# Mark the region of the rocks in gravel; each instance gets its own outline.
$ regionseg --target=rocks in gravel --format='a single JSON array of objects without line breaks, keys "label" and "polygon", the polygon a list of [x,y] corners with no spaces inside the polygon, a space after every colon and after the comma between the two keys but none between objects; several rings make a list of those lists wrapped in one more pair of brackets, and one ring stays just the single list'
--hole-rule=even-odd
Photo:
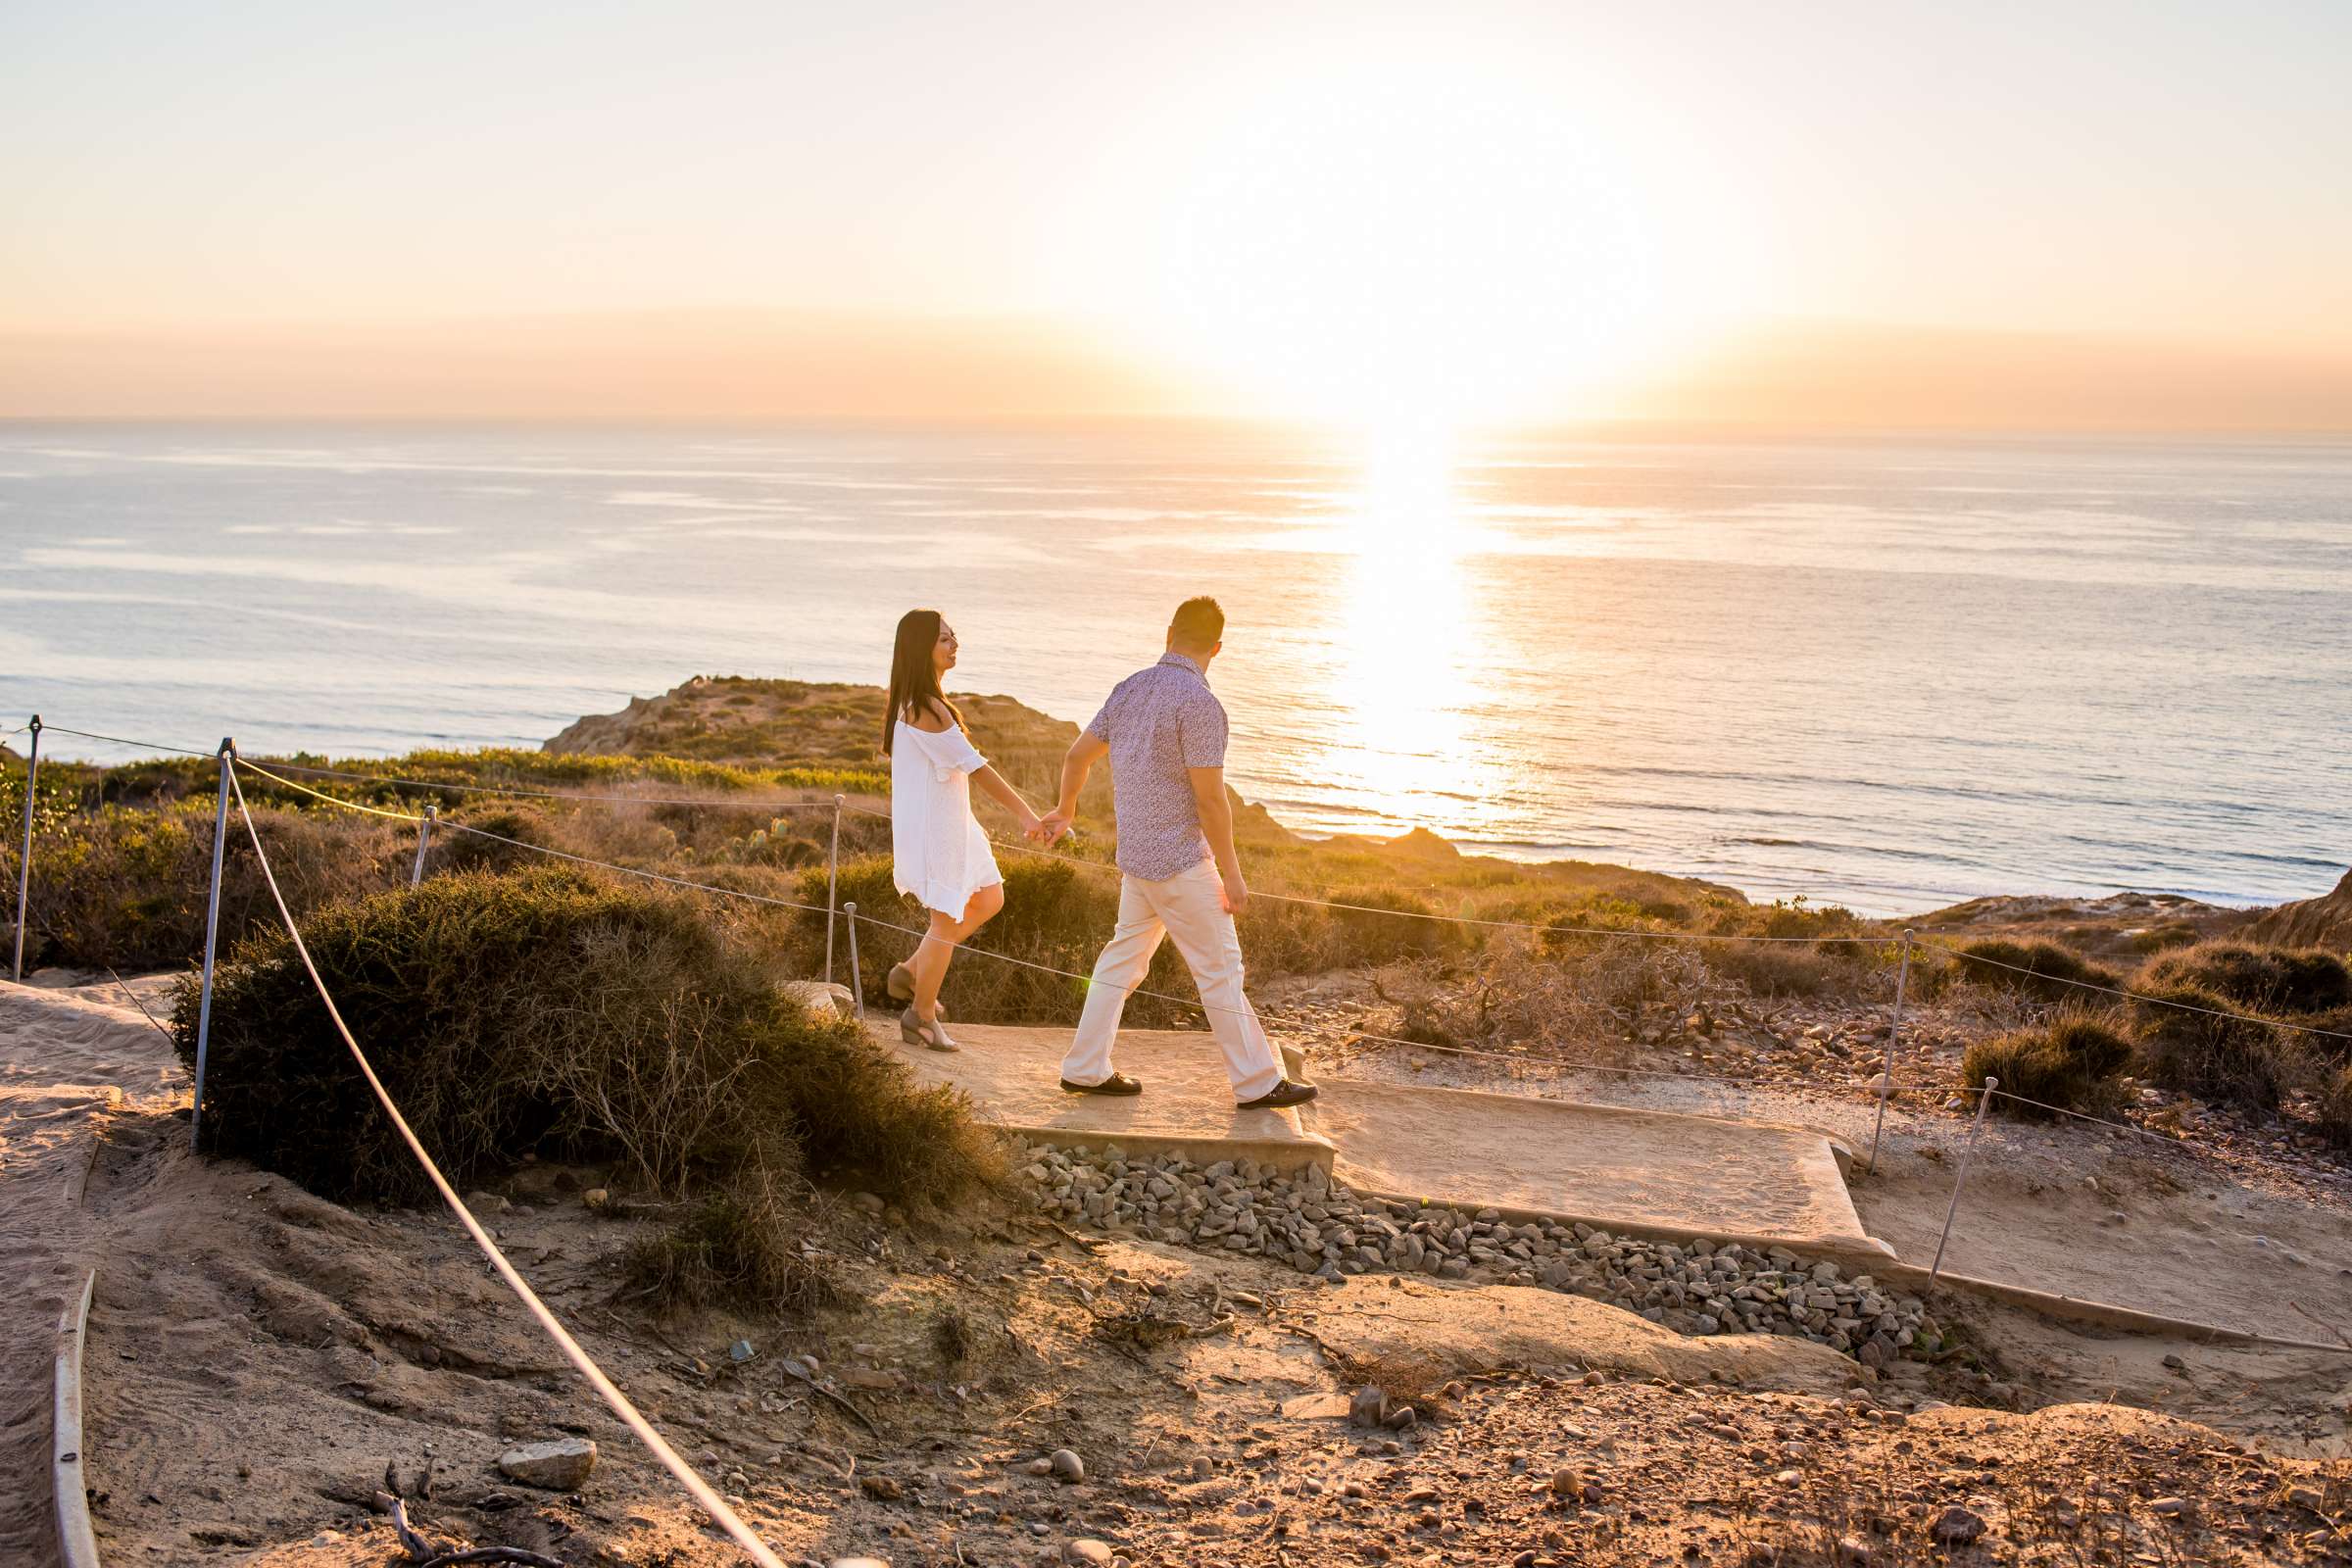
[{"label": "rocks in gravel", "polygon": [[1352,1421],[1359,1425],[1370,1427],[1382,1426],[1389,1414],[1389,1405],[1386,1392],[1377,1386],[1365,1386],[1357,1391],[1350,1400],[1349,1416]]},{"label": "rocks in gravel", "polygon": [[1100,1568],[1106,1568],[1113,1562],[1114,1553],[1109,1544],[1096,1538],[1076,1538],[1065,1544],[1062,1554],[1065,1561],[1075,1564],[1100,1565]]},{"label": "rocks in gravel", "polygon": [[1065,1483],[1075,1483],[1083,1480],[1086,1473],[1084,1462],[1079,1454],[1069,1448],[1060,1448],[1053,1451],[1049,1458],[1050,1472],[1054,1478]]},{"label": "rocks in gravel", "polygon": [[1290,1175],[1246,1159],[1199,1164],[1175,1153],[1128,1156],[1117,1147],[1027,1145],[1016,1163],[1033,1185],[1035,1206],[1061,1222],[1263,1259],[1332,1283],[1370,1272],[1543,1287],[1612,1304],[1686,1335],[1758,1333],[1797,1337],[1829,1346],[1877,1370],[1906,1356],[1926,1356],[1941,1345],[1941,1332],[1920,1301],[1830,1261],[1804,1258],[1785,1248],[1756,1249],[1701,1239],[1680,1244],[1616,1236],[1590,1224],[1509,1219],[1493,1207],[1470,1213],[1441,1204],[1395,1201],[1352,1191],[1317,1167]]},{"label": "rocks in gravel", "polygon": [[1931,1522],[1929,1533],[1933,1541],[1946,1548],[1971,1544],[1982,1537],[1985,1529],[1985,1520],[1972,1509],[1957,1505],[1947,1507]]},{"label": "rocks in gravel", "polygon": [[904,1494],[903,1485],[894,1478],[883,1474],[869,1473],[859,1476],[859,1486],[867,1496],[882,1501],[900,1500]]},{"label": "rocks in gravel", "polygon": [[510,1478],[524,1485],[560,1492],[574,1492],[587,1481],[598,1460],[598,1446],[593,1441],[579,1438],[566,1438],[518,1446],[504,1453],[497,1462],[500,1470]]}]

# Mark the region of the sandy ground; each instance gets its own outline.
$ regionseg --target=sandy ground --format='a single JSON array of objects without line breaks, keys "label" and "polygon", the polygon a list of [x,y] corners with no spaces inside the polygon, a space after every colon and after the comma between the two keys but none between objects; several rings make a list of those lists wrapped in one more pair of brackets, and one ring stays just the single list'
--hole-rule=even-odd
[{"label": "sandy ground", "polygon": [[82,1202],[99,1129],[122,1114],[166,1117],[180,1096],[179,1071],[164,1039],[137,1014],[73,993],[40,992],[0,984],[0,1562],[42,1563],[55,1545],[49,1481],[54,1330],[98,1251],[100,1230]]},{"label": "sandy ground", "polygon": [[[570,1194],[606,1173],[522,1167],[495,1223],[516,1262],[674,1443],[792,1559],[872,1552],[898,1563],[1027,1563],[1091,1535],[1140,1562],[1294,1564],[1303,1552],[1344,1562],[1826,1563],[1846,1539],[1878,1563],[2016,1561],[2029,1538],[2070,1562],[2324,1562],[2352,1507],[2352,1467],[2279,1455],[2345,1451],[2349,1361],[2082,1333],[1995,1307],[1965,1314],[1971,1352],[1939,1367],[1906,1363],[1884,1378],[1801,1341],[1681,1338],[1577,1297],[1368,1276],[1333,1290],[1234,1258],[1065,1232],[993,1205],[928,1230],[844,1214],[823,1235],[828,1264],[859,1304],[795,1322],[718,1315],[657,1323],[618,1293],[616,1254],[655,1221],[596,1219]],[[138,1014],[82,997],[0,995],[1,1246],[29,1290],[9,1305],[1,1562],[47,1562],[45,1451],[46,1419],[20,1373],[46,1389],[47,1327],[86,1261],[100,1268],[87,1384],[93,1514],[108,1562],[243,1562],[308,1568],[396,1561],[386,1525],[366,1504],[391,1465],[426,1528],[471,1543],[524,1545],[573,1563],[699,1568],[735,1560],[554,1355],[450,1220],[434,1212],[354,1213],[244,1165],[190,1156],[176,1070]],[[589,1435],[605,1457],[579,1494],[532,1493],[494,1469],[510,1442]],[[1416,1410],[1413,1426],[1370,1431],[1336,1412],[1368,1380]],[[1947,1557],[1926,1533],[1954,1504],[1983,1521],[1983,1543]],[[863,1425],[784,1370],[794,1354],[809,1354]],[[1074,1485],[1030,1475],[1034,1460],[1066,1446],[1087,1465]],[[37,1369],[19,1356],[18,1313],[36,1330]]]}]

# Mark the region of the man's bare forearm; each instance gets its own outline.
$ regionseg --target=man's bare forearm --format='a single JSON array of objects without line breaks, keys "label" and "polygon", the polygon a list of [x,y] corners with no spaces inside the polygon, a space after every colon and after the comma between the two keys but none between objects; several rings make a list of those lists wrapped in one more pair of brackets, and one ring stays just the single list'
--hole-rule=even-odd
[{"label": "man's bare forearm", "polygon": [[1065,757],[1061,772],[1060,793],[1056,810],[1063,818],[1075,817],[1081,792],[1091,772],[1094,759],[1074,747]]},{"label": "man's bare forearm", "polygon": [[1228,878],[1239,877],[1239,868],[1233,834],[1234,825],[1230,800],[1220,788],[1214,796],[1198,800],[1202,830],[1220,873]]}]

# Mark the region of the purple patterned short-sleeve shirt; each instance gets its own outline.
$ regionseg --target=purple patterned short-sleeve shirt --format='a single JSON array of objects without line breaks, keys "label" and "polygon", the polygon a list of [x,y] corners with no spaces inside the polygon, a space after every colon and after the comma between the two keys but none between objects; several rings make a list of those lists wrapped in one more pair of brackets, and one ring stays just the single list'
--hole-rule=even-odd
[{"label": "purple patterned short-sleeve shirt", "polygon": [[1085,731],[1107,745],[1112,775],[1117,837],[1116,862],[1123,872],[1143,880],[1164,882],[1210,858],[1188,768],[1223,766],[1228,735],[1226,711],[1209,688],[1200,664],[1185,655],[1169,652],[1154,665],[1137,672],[1117,685]]}]

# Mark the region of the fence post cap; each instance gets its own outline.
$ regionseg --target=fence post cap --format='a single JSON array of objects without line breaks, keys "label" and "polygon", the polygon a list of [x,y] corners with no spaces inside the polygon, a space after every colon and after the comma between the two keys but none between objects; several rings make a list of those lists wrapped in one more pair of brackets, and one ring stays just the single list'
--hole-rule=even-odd
[{"label": "fence post cap", "polygon": [[29,730],[37,733],[43,726],[42,716],[36,712],[31,714],[28,723]]},{"label": "fence post cap", "polygon": [[217,755],[226,758],[236,756],[235,744],[232,737],[223,737],[220,744]]}]

